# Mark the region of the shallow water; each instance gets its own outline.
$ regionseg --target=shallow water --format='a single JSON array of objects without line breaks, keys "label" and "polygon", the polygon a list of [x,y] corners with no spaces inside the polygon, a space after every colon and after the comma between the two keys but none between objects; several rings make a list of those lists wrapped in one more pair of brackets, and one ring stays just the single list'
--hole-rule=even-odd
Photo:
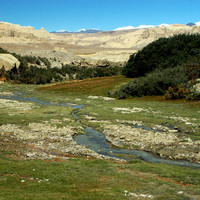
[{"label": "shallow water", "polygon": [[[170,160],[158,158],[147,152],[138,150],[122,149],[117,149],[109,145],[106,139],[105,135],[91,127],[87,126],[85,127],[86,134],[82,135],[77,135],[74,139],[78,144],[87,146],[90,149],[100,154],[111,157],[120,158],[128,161],[131,160],[126,157],[132,155],[136,156],[135,159],[139,159],[150,162],[155,163],[161,163],[173,165],[190,167],[199,168],[200,168],[200,164],[188,162],[186,161],[180,161]],[[80,118],[75,114],[73,115],[76,115],[76,119],[80,120]],[[120,157],[116,156],[120,154]]]},{"label": "shallow water", "polygon": [[111,157],[127,160],[127,161],[131,159],[126,157],[129,156],[135,156],[134,160],[135,159],[139,159],[154,163],[161,163],[173,165],[184,166],[189,167],[200,168],[200,164],[196,163],[193,163],[185,161],[179,161],[169,160],[158,158],[147,152],[143,151],[136,150],[122,149],[117,149],[109,145],[104,134],[96,130],[92,127],[86,126],[85,125],[81,123],[81,120],[77,113],[80,110],[85,106],[83,105],[74,104],[68,103],[59,103],[44,101],[37,99],[33,97],[26,98],[22,96],[24,94],[20,93],[17,94],[13,96],[0,96],[1,99],[17,100],[22,101],[31,102],[35,102],[39,104],[39,105],[54,106],[54,105],[59,106],[69,106],[76,109],[72,114],[77,121],[82,124],[85,128],[86,134],[82,135],[78,135],[74,137],[74,139],[78,144],[87,146],[90,149],[100,154]]}]

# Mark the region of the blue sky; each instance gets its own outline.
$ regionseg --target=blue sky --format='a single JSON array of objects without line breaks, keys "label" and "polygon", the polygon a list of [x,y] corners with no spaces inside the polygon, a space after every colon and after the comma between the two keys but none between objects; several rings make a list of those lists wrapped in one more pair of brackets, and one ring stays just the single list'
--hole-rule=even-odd
[{"label": "blue sky", "polygon": [[98,28],[106,31],[115,29],[119,27],[128,26],[151,25],[158,25],[164,23],[171,24],[176,23],[185,24],[189,22],[193,22],[195,23],[200,21],[200,0],[0,0],[0,21],[8,22],[25,26],[32,26],[37,29],[43,27],[48,31],[61,30],[63,29],[71,31],[75,31],[84,28],[88,29],[91,28]]}]

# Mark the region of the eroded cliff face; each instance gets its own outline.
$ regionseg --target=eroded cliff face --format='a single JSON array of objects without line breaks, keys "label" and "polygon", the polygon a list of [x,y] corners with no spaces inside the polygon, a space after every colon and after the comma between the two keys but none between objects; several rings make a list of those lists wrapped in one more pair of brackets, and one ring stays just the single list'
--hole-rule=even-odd
[{"label": "eroded cliff face", "polygon": [[106,49],[106,48],[117,49],[140,49],[145,46],[149,43],[153,41],[162,37],[169,37],[177,34],[184,33],[188,34],[189,33],[200,33],[200,26],[194,26],[190,27],[186,25],[185,25],[176,24],[165,27],[156,27],[144,29],[139,29],[123,31],[100,32],[99,33],[91,34],[81,34],[77,33],[71,34],[72,33],[59,34],[65,36],[65,40],[66,40],[68,44],[78,45],[85,46],[89,46],[93,45]]},{"label": "eroded cliff face", "polygon": [[13,68],[14,67],[16,67],[18,70],[20,63],[13,55],[9,54],[0,54],[0,71],[2,68],[6,71],[7,71]]},{"label": "eroded cliff face", "polygon": [[23,27],[19,25],[12,24],[4,22],[0,22],[0,47],[7,49],[9,51],[23,54],[40,55],[52,55],[61,60],[64,58],[64,63],[79,62],[92,62],[100,60],[105,60],[118,63],[118,62],[122,63],[127,61],[131,55],[141,49],[148,44],[162,37],[169,37],[178,34],[200,33],[200,26],[191,26],[176,24],[165,27],[157,27],[145,29],[139,29],[123,31],[113,31],[94,33],[61,33],[57,34],[53,33],[49,33],[42,28],[41,30],[36,30],[32,27]]},{"label": "eroded cliff face", "polygon": [[46,31],[42,28],[40,29],[42,30],[35,30],[33,27],[29,26],[25,27],[18,25],[5,22],[0,22],[0,42],[3,43],[28,43],[26,42],[35,43],[45,41],[51,39],[55,39],[51,34]]}]

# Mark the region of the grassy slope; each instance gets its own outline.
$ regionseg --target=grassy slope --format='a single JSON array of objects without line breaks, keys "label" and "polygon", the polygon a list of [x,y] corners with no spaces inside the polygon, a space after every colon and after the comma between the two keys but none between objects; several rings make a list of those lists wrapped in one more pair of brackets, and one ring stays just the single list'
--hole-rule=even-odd
[{"label": "grassy slope", "polygon": [[92,78],[84,80],[79,80],[67,82],[59,84],[60,83],[51,85],[53,86],[42,87],[41,89],[44,90],[53,90],[63,92],[69,92],[76,93],[86,94],[101,95],[105,95],[107,96],[109,90],[116,86],[120,85],[122,83],[126,83],[130,81],[131,80],[130,78],[126,78],[123,76],[113,76],[111,77],[104,77]]},{"label": "grassy slope", "polygon": [[[130,120],[143,121],[145,125],[152,126],[157,124],[161,124],[169,126],[173,125],[180,128],[185,130],[191,133],[195,131],[195,133],[188,135],[193,138],[199,139],[200,135],[200,127],[197,125],[200,124],[200,120],[199,116],[200,110],[200,101],[191,101],[179,100],[173,101],[165,100],[163,96],[147,97],[135,98],[131,98],[124,100],[109,101],[105,101],[101,99],[88,99],[88,95],[99,95],[106,96],[111,88],[117,86],[121,83],[127,82],[129,79],[123,77],[117,76],[119,77],[111,77],[92,79],[85,80],[72,82],[42,87],[39,89],[45,91],[49,91],[51,95],[61,96],[61,100],[65,96],[71,100],[71,101],[87,105],[87,106],[82,109],[82,113],[90,115],[95,112],[98,119],[107,119],[113,122],[117,119],[124,120]],[[115,112],[111,109],[115,107],[126,108],[131,108],[135,107],[139,108],[143,108],[146,110],[151,110],[151,112],[147,112],[129,113],[123,114],[119,112]],[[184,119],[186,119],[188,123],[185,123]]]},{"label": "grassy slope", "polygon": [[[16,143],[16,148],[9,152],[9,148],[1,145],[0,152],[0,199],[60,199],[85,199],[89,200],[102,199],[135,199],[130,196],[125,196],[125,189],[130,193],[154,195],[154,199],[181,199],[189,199],[193,197],[199,198],[200,194],[200,174],[199,170],[185,168],[160,164],[153,164],[135,160],[127,164],[122,164],[99,160],[90,160],[77,158],[73,158],[65,161],[61,158],[48,161],[31,160],[27,161],[20,161],[18,158],[18,150],[23,146]],[[78,91],[74,92],[70,89],[70,83],[62,84],[62,91],[59,85],[41,87],[44,90],[33,90],[37,86],[11,85],[5,85],[0,87],[1,91],[13,91],[17,90],[26,91],[28,95],[37,97],[45,100],[61,102],[74,102],[87,105],[82,112],[90,115],[97,114],[97,118],[102,119],[107,119],[113,122],[118,119],[142,120],[147,124],[168,122],[174,124],[175,121],[167,119],[161,116],[170,116],[175,113],[183,117],[196,118],[200,110],[199,103],[193,104],[180,101],[175,101],[169,102],[163,101],[161,97],[141,98],[111,101],[105,101],[101,99],[88,99],[88,95],[105,95],[107,90],[111,87],[109,80],[102,88],[101,86],[106,82],[103,77],[96,87],[94,79],[91,80],[94,87],[90,90],[91,81],[79,81]],[[70,109],[65,109],[42,107],[40,109],[36,108],[25,113],[27,124],[32,121],[37,122],[44,119],[49,120],[47,113],[50,111],[54,113],[51,117],[55,119],[61,117],[61,113],[66,117],[70,118]],[[162,115],[158,115],[150,113],[121,114],[112,112],[112,107],[138,107],[151,108],[156,111],[161,111]],[[1,124],[11,123],[14,119],[16,124],[22,124],[21,119],[7,114],[8,110],[2,109],[0,116],[4,120]],[[116,85],[120,82],[119,78],[112,78],[112,86]],[[184,124],[184,127],[189,129],[194,128]],[[184,123],[176,121],[176,124],[180,125]],[[38,113],[42,119],[38,119],[37,114]],[[16,109],[15,114],[19,113]],[[121,82],[125,81],[122,78]],[[6,114],[7,118],[4,118]]]}]

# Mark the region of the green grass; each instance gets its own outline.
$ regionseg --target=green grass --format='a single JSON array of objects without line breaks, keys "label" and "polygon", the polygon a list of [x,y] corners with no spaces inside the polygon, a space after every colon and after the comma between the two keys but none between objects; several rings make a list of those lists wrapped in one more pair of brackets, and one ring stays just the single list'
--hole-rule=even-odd
[{"label": "green grass", "polygon": [[39,89],[44,90],[55,90],[58,92],[65,92],[86,94],[91,93],[89,94],[96,95],[107,95],[110,90],[114,87],[118,87],[120,84],[125,83],[126,83],[132,79],[119,75],[121,76],[100,77],[96,78],[91,78],[83,80],[78,80],[67,82],[62,83],[54,84],[47,85],[47,87],[42,87]]},{"label": "green grass", "polygon": [[[155,199],[189,199],[184,195],[199,195],[198,187],[200,182],[199,183],[200,172],[196,170],[155,164],[150,164],[142,162],[124,165],[101,160],[71,159],[64,162],[57,162],[53,161],[49,162],[33,160],[27,161],[16,161],[0,158],[0,166],[1,170],[0,175],[0,198],[9,199],[93,199],[128,199],[125,195],[124,190],[125,190],[139,194],[150,194],[155,196]],[[184,191],[183,195],[176,195],[180,191]],[[162,179],[162,177],[167,177],[168,179]],[[187,179],[185,176],[187,173]],[[195,179],[191,177],[197,177]],[[22,182],[23,179],[26,182]]]},{"label": "green grass", "polygon": [[[145,194],[152,194],[156,200],[188,200],[194,197],[200,198],[200,171],[195,169],[161,164],[153,164],[134,159],[126,164],[116,163],[108,161],[94,159],[76,158],[65,160],[61,158],[49,160],[23,160],[15,159],[17,154],[14,150],[0,148],[0,199],[12,200],[25,199],[29,200],[48,199],[62,200],[61,199],[109,200],[134,199],[125,195],[125,189],[128,193]],[[96,94],[94,85],[92,91],[81,86],[83,91],[73,92],[67,89],[58,90],[52,86],[46,86],[41,88],[49,90],[36,90],[37,86],[29,85],[12,85],[6,84],[0,86],[0,92],[9,91],[14,92],[19,91],[24,92],[26,97],[35,97],[39,99],[54,102],[69,102],[87,105],[80,111],[80,114],[87,114],[95,117],[100,120],[108,120],[113,124],[117,123],[115,119],[124,120],[131,120],[142,121],[145,125],[152,126],[156,124],[167,124],[182,127],[190,131],[195,130],[190,136],[199,139],[200,127],[186,125],[183,121],[167,118],[173,116],[187,117],[193,123],[200,124],[199,114],[200,110],[199,102],[165,101],[161,97],[137,98],[123,100],[107,101],[100,99],[89,99],[88,95],[96,95],[105,96],[109,87],[98,88]],[[27,127],[28,123],[36,122],[49,121],[52,119],[60,119],[63,123],[56,126],[70,125],[75,127],[81,125],[74,121],[62,121],[65,117],[74,120],[71,114],[73,109],[69,107],[53,106],[35,106],[32,110],[22,111],[16,109],[10,110],[6,108],[0,110],[0,125],[12,123]],[[154,112],[143,112],[124,114],[117,112],[113,112],[115,107],[128,108],[138,107],[148,110],[151,108]],[[96,127],[101,128],[97,124],[89,122],[85,120],[84,122]],[[184,193],[177,194],[180,190]]]},{"label": "green grass", "polygon": [[[26,111],[15,109],[17,110],[12,109],[12,110],[4,108],[0,109],[1,114],[0,117],[0,125],[7,124],[7,123],[18,124],[25,126],[26,126],[30,123],[34,123],[32,122],[38,123],[44,121],[49,121],[52,119],[62,120],[64,118],[68,118],[73,119],[71,112],[74,110],[70,107],[54,106],[39,106],[30,110],[26,110]],[[65,125],[63,121],[63,126]]]},{"label": "green grass", "polygon": [[[149,97],[131,98],[123,100],[107,101],[100,99],[88,99],[88,96],[93,95],[106,96],[111,87],[116,87],[120,83],[128,81],[122,77],[112,77],[111,81],[111,85],[109,85],[109,77],[107,82],[102,78],[98,78],[98,83],[95,89],[95,79],[91,79],[86,81],[81,81],[70,84],[71,83],[64,83],[60,85],[56,85],[41,87],[40,90],[45,91],[45,97],[47,100],[51,100],[51,96],[57,97],[58,101],[64,101],[67,97],[68,101],[75,102],[79,104],[83,104],[87,105],[80,112],[84,114],[92,115],[92,113],[96,113],[97,119],[102,120],[109,120],[114,123],[116,119],[123,120],[129,120],[142,121],[144,125],[149,126],[153,126],[158,124],[162,124],[168,126],[175,126],[185,130],[185,131],[190,132],[190,138],[200,139],[200,127],[197,125],[200,124],[200,120],[199,116],[200,110],[200,101],[183,101],[185,100],[169,101],[163,99],[165,98],[161,96],[155,97]],[[113,109],[117,107],[122,108],[131,108],[135,107],[139,108],[143,108],[151,112],[139,112],[135,113],[123,114],[120,112],[114,112]],[[193,124],[186,124],[183,120],[188,117],[188,122]],[[77,92],[72,92],[75,86],[77,88]],[[100,87],[101,83],[106,85]],[[76,98],[81,99],[81,101],[77,101]],[[92,89],[93,90],[88,86],[92,85]],[[121,81],[118,80],[121,78]]]},{"label": "green grass", "polygon": [[[91,103],[82,109],[81,112],[85,114],[92,115],[92,113],[96,113],[95,117],[100,120],[104,119],[105,120],[109,120],[116,124],[115,119],[122,120],[129,120],[142,121],[145,126],[149,126],[151,127],[155,125],[160,124],[167,126],[175,126],[186,131],[192,132],[194,131],[196,132],[188,136],[198,139],[200,136],[200,127],[197,125],[200,124],[200,120],[199,116],[200,108],[199,108],[178,102],[176,103],[172,102],[148,101],[142,99],[138,100],[132,99],[126,100],[107,101],[99,100],[90,100]],[[114,112],[113,108],[134,108],[132,107],[143,108],[150,111],[148,112],[142,111],[142,112],[122,114],[120,111]],[[188,117],[188,122],[196,124],[194,125],[186,124],[183,120]],[[172,118],[176,116],[178,118]]]}]

